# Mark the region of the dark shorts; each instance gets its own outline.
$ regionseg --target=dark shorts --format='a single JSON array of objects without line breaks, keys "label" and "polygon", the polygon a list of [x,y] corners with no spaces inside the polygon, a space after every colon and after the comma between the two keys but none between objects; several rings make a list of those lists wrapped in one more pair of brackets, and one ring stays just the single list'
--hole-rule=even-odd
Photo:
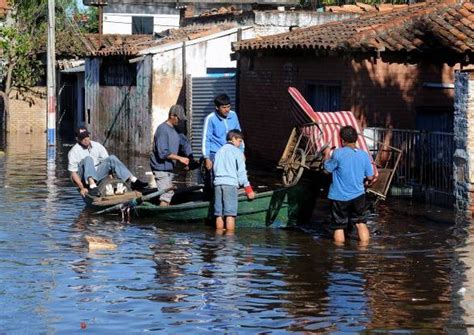
[{"label": "dark shorts", "polygon": [[354,224],[359,223],[367,223],[367,214],[365,194],[363,194],[358,197],[348,201],[341,201],[333,200],[332,203],[331,213],[332,219],[330,226],[330,229],[334,230],[339,229],[344,229],[348,227],[348,223]]}]

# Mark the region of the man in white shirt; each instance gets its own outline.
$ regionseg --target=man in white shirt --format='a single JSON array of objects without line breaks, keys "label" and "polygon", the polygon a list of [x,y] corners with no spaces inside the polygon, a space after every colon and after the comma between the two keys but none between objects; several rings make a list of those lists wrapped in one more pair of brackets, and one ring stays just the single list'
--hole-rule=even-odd
[{"label": "man in white shirt", "polygon": [[70,171],[71,179],[78,188],[82,197],[89,193],[92,196],[99,196],[97,185],[103,178],[107,177],[110,173],[114,173],[117,177],[125,182],[130,181],[133,190],[141,190],[147,186],[147,184],[137,179],[117,157],[113,155],[109,156],[107,150],[100,143],[90,140],[90,134],[86,127],[79,127],[75,132],[76,139],[77,143],[72,147],[68,154],[68,170]]}]

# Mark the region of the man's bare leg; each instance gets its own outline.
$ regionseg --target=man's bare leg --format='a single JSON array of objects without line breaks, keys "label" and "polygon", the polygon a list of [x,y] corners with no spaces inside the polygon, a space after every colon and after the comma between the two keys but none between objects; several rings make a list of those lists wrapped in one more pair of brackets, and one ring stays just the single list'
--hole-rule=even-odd
[{"label": "man's bare leg", "polygon": [[344,231],[343,229],[336,229],[333,236],[334,238],[334,242],[337,244],[343,244],[345,242],[345,238]]},{"label": "man's bare leg", "polygon": [[368,244],[370,237],[369,231],[366,224],[364,223],[359,223],[355,225],[358,231],[359,239],[361,243]]},{"label": "man's bare leg", "polygon": [[229,231],[235,231],[235,217],[231,216],[227,216],[225,219],[226,225],[226,230]]},{"label": "man's bare leg", "polygon": [[222,216],[217,216],[216,219],[216,230],[221,231],[225,230],[224,229],[224,221]]}]

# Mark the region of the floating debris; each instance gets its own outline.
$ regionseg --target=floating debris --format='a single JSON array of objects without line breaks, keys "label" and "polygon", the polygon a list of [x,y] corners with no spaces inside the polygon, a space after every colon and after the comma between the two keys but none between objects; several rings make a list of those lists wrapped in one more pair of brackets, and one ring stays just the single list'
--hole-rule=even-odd
[{"label": "floating debris", "polygon": [[88,246],[89,250],[113,250],[117,248],[117,245],[114,243],[109,239],[100,237],[90,236],[86,235],[88,236],[85,236],[85,240],[88,242]]}]

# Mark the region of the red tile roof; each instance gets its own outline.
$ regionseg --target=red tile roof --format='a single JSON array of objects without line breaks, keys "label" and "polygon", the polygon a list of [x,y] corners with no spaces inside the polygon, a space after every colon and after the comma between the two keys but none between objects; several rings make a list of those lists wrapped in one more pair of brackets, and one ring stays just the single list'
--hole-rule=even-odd
[{"label": "red tile roof", "polygon": [[369,12],[386,12],[395,10],[408,7],[408,4],[399,4],[395,5],[391,4],[378,4],[372,5],[361,3],[356,2],[356,3],[352,5],[332,6],[325,6],[325,11],[335,13],[356,13],[361,14]]},{"label": "red tile roof", "polygon": [[235,24],[229,23],[214,25],[209,25],[191,26],[178,29],[171,29],[156,35],[127,35],[107,34],[102,36],[100,44],[98,34],[89,34],[82,36],[85,51],[88,56],[134,56],[138,55],[140,51],[153,47],[170,43],[180,42],[190,40],[209,35],[235,27]]},{"label": "red tile roof", "polygon": [[0,17],[4,17],[6,12],[6,11],[9,7],[7,3],[7,0],[0,0]]},{"label": "red tile roof", "polygon": [[365,51],[373,50],[386,51],[406,51],[423,50],[435,45],[450,49],[457,53],[474,52],[474,6],[471,2],[458,3],[454,0],[447,0],[442,2],[417,4],[388,12],[379,12],[366,14],[356,18],[295,30],[291,32],[242,41],[234,43],[232,48],[236,51],[274,49],[313,49]]}]

